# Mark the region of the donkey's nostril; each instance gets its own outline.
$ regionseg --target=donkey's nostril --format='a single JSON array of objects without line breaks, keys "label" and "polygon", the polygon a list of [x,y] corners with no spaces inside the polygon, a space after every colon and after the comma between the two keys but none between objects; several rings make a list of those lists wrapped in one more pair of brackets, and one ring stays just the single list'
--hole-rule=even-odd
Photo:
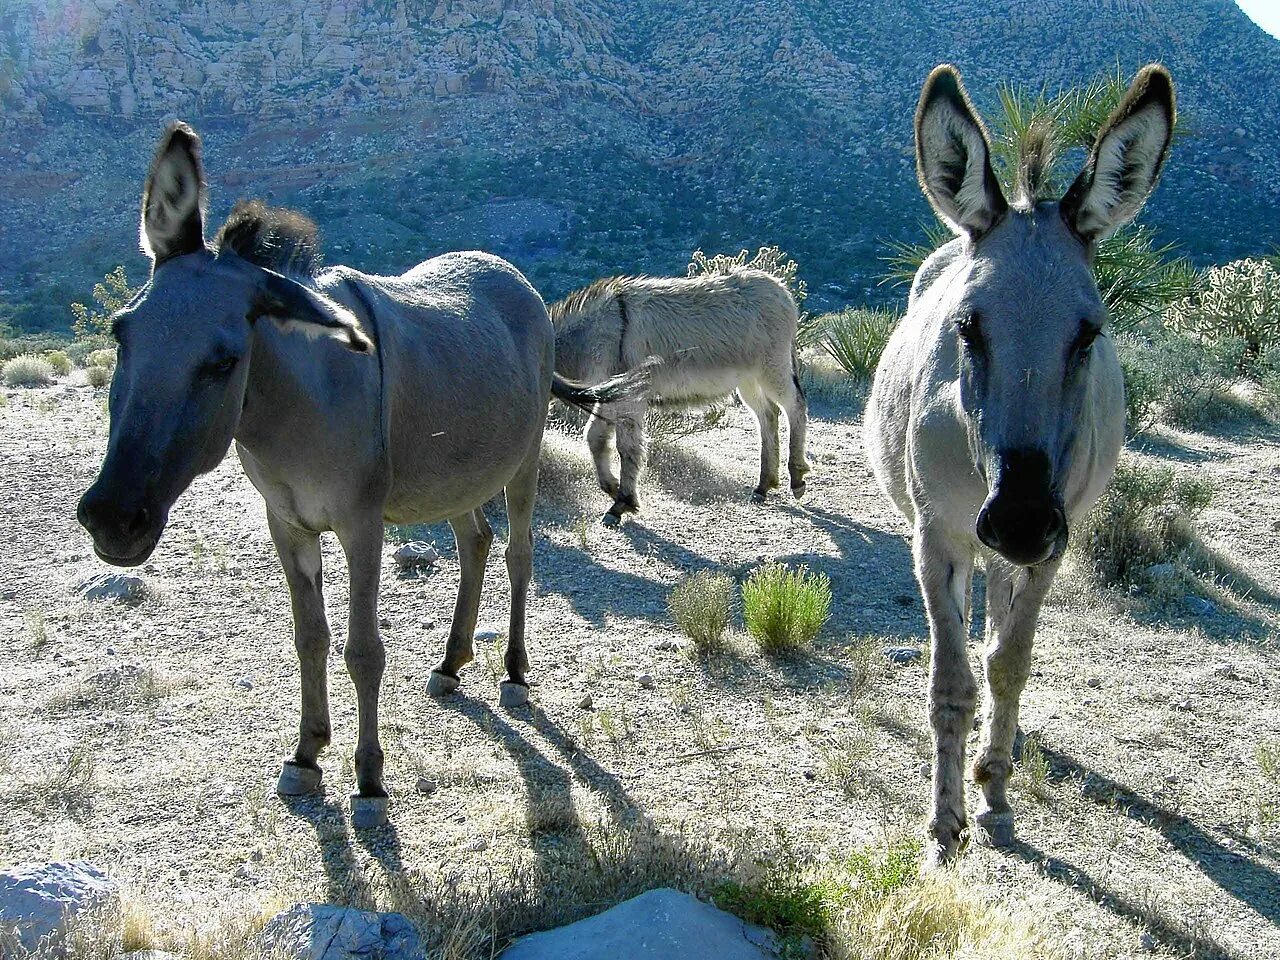
[{"label": "donkey's nostril", "polygon": [[1066,522],[1064,513],[1062,509],[1055,506],[1051,512],[1045,537],[1046,541],[1056,541],[1060,536],[1066,527]]},{"label": "donkey's nostril", "polygon": [[984,505],[978,515],[976,527],[977,536],[982,543],[991,549],[998,550],[1000,546],[1000,541],[991,518],[991,512],[988,505]]}]

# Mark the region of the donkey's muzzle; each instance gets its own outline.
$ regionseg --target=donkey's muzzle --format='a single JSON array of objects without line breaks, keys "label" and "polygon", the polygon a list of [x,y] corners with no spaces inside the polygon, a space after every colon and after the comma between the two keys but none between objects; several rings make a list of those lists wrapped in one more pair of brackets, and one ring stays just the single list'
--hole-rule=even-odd
[{"label": "donkey's muzzle", "polygon": [[77,509],[77,519],[93,538],[95,553],[105,562],[118,566],[136,566],[149,558],[159,539],[159,526],[162,530],[163,523],[158,524],[155,512],[144,505],[124,502],[108,495],[96,484],[82,496]]},{"label": "donkey's muzzle", "polygon": [[1060,555],[1067,543],[1067,523],[1061,499],[1053,492],[1048,456],[1039,450],[1004,450],[996,459],[994,474],[995,485],[977,516],[976,534],[983,544],[1013,563],[1022,566],[1031,566]]}]

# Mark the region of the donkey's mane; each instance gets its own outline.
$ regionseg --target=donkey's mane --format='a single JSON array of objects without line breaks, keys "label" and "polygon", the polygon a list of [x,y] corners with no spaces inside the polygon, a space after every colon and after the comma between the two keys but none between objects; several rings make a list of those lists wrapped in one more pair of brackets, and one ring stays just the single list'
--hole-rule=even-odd
[{"label": "donkey's mane", "polygon": [[1050,123],[1037,121],[1030,124],[1019,138],[1014,186],[1013,206],[1026,209],[1034,207],[1037,202],[1046,199],[1051,185],[1052,170],[1058,155],[1058,145],[1054,129]]},{"label": "donkey's mane", "polygon": [[271,207],[259,200],[239,200],[212,241],[216,249],[231,251],[257,265],[285,273],[299,273],[312,276],[319,272],[322,262],[319,233],[316,224],[303,214],[290,209]]},{"label": "donkey's mane", "polygon": [[619,287],[631,278],[623,276],[600,278],[587,286],[571,293],[549,307],[548,312],[554,326],[559,326],[568,318],[600,304],[616,295]]}]

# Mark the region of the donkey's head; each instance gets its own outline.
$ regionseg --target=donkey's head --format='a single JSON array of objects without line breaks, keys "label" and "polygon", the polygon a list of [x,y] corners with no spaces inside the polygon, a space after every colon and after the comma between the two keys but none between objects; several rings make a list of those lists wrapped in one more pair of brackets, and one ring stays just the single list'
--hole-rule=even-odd
[{"label": "donkey's head", "polygon": [[1068,542],[1063,488],[1080,419],[1094,416],[1089,397],[1105,365],[1116,365],[1114,351],[1106,339],[1106,312],[1090,268],[1096,243],[1135,217],[1156,182],[1170,143],[1176,114],[1171,78],[1163,66],[1145,66],[1100,131],[1083,170],[1060,201],[1045,201],[1028,191],[1009,203],[992,169],[988,139],[953,66],[936,67],[924,85],[915,120],[918,175],[924,192],[937,213],[962,240],[962,268],[941,301],[948,333],[958,341],[960,402],[969,425],[971,455],[989,490],[975,524],[979,540],[1014,563],[1030,566],[1059,555]]},{"label": "donkey's head", "polygon": [[213,469],[227,452],[239,421],[249,372],[254,325],[264,318],[315,336],[333,337],[359,353],[373,349],[354,316],[300,283],[256,265],[229,251],[219,253],[206,246],[204,224],[206,191],[198,137],[190,127],[179,123],[167,130],[154,160],[142,195],[141,245],[153,260],[152,278],[140,294],[114,318],[112,333],[118,344],[118,360],[109,398],[110,432],[107,453],[98,477],[80,501],[77,517],[93,538],[97,555],[109,563],[133,566],[151,555],[164,529],[170,508],[196,475]]}]

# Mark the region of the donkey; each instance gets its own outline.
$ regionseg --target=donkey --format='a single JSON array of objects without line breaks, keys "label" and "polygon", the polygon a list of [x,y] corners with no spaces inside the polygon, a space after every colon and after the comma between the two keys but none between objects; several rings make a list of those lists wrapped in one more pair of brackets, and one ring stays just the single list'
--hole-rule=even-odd
[{"label": "donkey", "polygon": [[963,767],[978,692],[966,652],[975,554],[986,558],[986,699],[980,749],[972,774],[983,791],[975,839],[995,846],[1014,842],[1013,817],[1007,796],[1020,694],[1026,682],[1038,613],[1067,546],[1070,526],[1093,506],[1113,475],[1124,437],[1124,381],[1090,263],[1098,241],[1135,217],[1153,188],[1168,152],[1175,120],[1175,95],[1168,71],[1155,65],[1143,68],[1100,131],[1082,171],[1059,201],[1040,198],[1049,143],[1023,157],[1015,199],[1008,202],[992,169],[988,137],[954,68],[943,64],[926,79],[914,121],[919,184],[936,212],[957,236],[928,257],[914,278],[907,315],[893,335],[877,371],[864,425],[869,460],[883,490],[914,527],[913,553],[932,638],[929,703],[934,750],[929,862],[944,863],[955,857],[967,828]]},{"label": "donkey", "polygon": [[164,135],[142,192],[141,240],[154,265],[147,287],[113,320],[119,360],[110,392],[110,437],[100,474],[79,502],[78,515],[102,560],[118,566],[137,565],[149,557],[163,533],[171,506],[195,477],[216,467],[234,440],[244,471],[265,500],[268,527],[291,594],[295,643],[301,666],[301,719],[297,749],[279,776],[278,793],[292,795],[320,790],[318,757],[332,736],[325,672],[331,637],[324,609],[319,533],[335,532],[350,570],[349,636],[343,655],[358,696],[358,731],[353,821],[364,826],[384,822],[387,804],[378,731],[378,694],[386,661],[376,612],[385,523],[449,521],[457,538],[461,580],[444,657],[427,689],[438,696],[457,688],[459,670],[470,661],[484,569],[493,536],[481,506],[504,491],[510,531],[506,554],[512,601],[500,702],[510,707],[528,699],[525,612],[532,567],[531,517],[537,488],[539,453],[550,394],[577,403],[615,403],[643,387],[643,372],[588,388],[554,374],[554,334],[543,301],[516,268],[482,253],[453,253],[425,261],[399,277],[371,276],[341,265],[321,272],[316,228],[305,217],[252,202],[238,204],[210,244],[205,241],[206,190],[199,137],[179,122]]},{"label": "donkey", "polygon": [[[614,377],[648,356],[662,359],[651,382],[651,394],[658,403],[695,404],[712,400],[736,391],[759,420],[761,449],[760,476],[751,499],[761,503],[779,483],[779,407],[786,412],[789,425],[789,469],[791,490],[798,499],[805,492],[807,405],[799,380],[795,347],[798,313],[794,299],[781,281],[762,271],[741,267],[728,273],[690,278],[615,277],[600,280],[552,305],[549,312],[556,330],[556,357],[564,374],[581,379]],[[625,513],[640,511],[636,485],[645,460],[644,424],[648,403],[643,399],[620,404],[598,404],[586,426],[585,437],[593,457],[600,488],[615,501],[601,522],[616,527]],[[615,434],[621,469],[621,479],[614,475],[610,446]]]}]

